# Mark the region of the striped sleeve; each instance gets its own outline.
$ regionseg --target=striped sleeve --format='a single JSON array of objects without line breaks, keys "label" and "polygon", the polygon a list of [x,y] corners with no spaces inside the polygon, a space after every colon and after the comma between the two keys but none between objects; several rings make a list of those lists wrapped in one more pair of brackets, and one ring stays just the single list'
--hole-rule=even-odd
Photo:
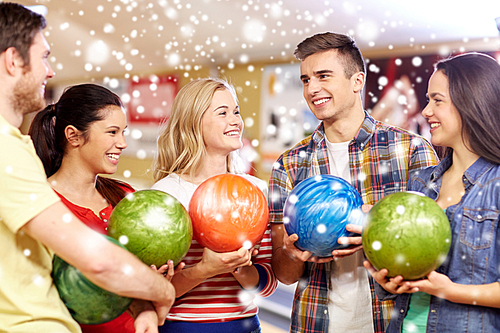
[{"label": "striped sleeve", "polygon": [[261,269],[258,268],[259,272],[264,271],[267,278],[267,280],[265,284],[257,290],[257,295],[263,297],[267,297],[273,294],[277,287],[277,280],[272,270],[271,265],[272,248],[271,237],[271,231],[269,223],[266,230],[266,231],[260,243],[259,253],[254,260],[254,265],[258,265]]}]

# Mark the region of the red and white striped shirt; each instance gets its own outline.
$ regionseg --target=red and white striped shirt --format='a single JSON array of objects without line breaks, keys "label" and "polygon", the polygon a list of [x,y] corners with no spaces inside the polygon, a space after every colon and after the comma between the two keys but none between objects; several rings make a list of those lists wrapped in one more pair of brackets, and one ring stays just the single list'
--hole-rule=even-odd
[{"label": "red and white striped shirt", "polygon": [[[252,261],[254,265],[259,265],[260,272],[264,271],[267,278],[266,284],[262,286],[262,280],[259,284],[260,289],[253,291],[243,289],[231,273],[221,274],[207,279],[177,299],[171,309],[166,319],[174,321],[184,321],[206,323],[224,322],[253,316],[257,314],[258,308],[253,301],[255,296],[268,297],[277,289],[277,280],[271,268],[272,246],[271,242],[270,227],[269,225],[260,243],[259,254]],[[152,188],[163,191],[175,197],[188,209],[189,201],[198,186],[184,180],[174,173],[155,183]],[[189,251],[183,260],[186,264],[186,269],[195,265],[202,259],[203,249],[193,238]],[[242,175],[260,188],[264,185],[267,191],[267,184],[260,179],[247,175]]]}]

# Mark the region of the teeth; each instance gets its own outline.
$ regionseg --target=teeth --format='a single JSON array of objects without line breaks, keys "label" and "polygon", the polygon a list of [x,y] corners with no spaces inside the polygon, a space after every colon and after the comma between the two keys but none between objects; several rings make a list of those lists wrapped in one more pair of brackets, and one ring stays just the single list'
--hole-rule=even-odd
[{"label": "teeth", "polygon": [[329,98],[324,98],[313,102],[314,105],[318,105],[325,102],[329,100]]},{"label": "teeth", "polygon": [[440,123],[431,123],[430,126],[431,128],[435,128],[440,126]]},{"label": "teeth", "polygon": [[230,136],[235,135],[239,135],[239,131],[238,130],[235,130],[227,132],[223,135]]},{"label": "teeth", "polygon": [[107,154],[107,156],[111,159],[117,160],[119,159],[119,155],[115,154]]}]

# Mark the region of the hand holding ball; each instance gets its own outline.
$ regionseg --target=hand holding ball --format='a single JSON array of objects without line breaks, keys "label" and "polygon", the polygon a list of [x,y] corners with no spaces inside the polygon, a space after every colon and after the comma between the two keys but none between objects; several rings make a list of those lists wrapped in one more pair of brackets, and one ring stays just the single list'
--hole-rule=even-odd
[{"label": "hand holding ball", "polygon": [[358,192],[344,179],[330,175],[318,175],[305,179],[292,189],[284,205],[284,224],[288,235],[297,234],[299,238],[294,244],[300,249],[312,252],[314,256],[325,257],[332,256],[332,250],[346,247],[338,243],[338,237],[348,237],[356,235],[346,230],[346,224],[353,224],[361,225],[363,216],[361,209],[362,200]]},{"label": "hand holding ball", "polygon": [[159,267],[172,260],[176,266],[187,253],[190,247],[192,238],[192,225],[188,213],[179,201],[165,192],[154,190],[141,190],[128,195],[119,202],[113,210],[108,225],[108,235],[118,240],[131,252],[148,265],[155,265]]},{"label": "hand holding ball", "polygon": [[451,233],[449,220],[443,210],[431,199],[417,192],[399,192],[388,195],[374,205],[368,214],[362,236],[363,249],[367,258],[375,269],[380,270],[385,267],[388,271],[387,277],[394,277],[400,274],[406,280],[414,280],[422,278],[437,268],[444,262],[451,244]]},{"label": "hand holding ball", "polygon": [[260,242],[267,228],[268,222],[268,211],[266,198],[260,189],[242,176],[230,174],[225,174],[212,177],[201,183],[192,196],[189,207],[189,214],[192,220],[194,237],[202,247],[206,247],[216,252],[229,252],[238,250],[242,247],[251,248]]}]

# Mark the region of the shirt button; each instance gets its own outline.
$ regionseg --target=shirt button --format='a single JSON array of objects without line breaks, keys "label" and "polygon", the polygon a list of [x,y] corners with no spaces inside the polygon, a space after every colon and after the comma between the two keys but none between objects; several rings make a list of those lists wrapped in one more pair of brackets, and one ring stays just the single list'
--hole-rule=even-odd
[{"label": "shirt button", "polygon": [[404,310],[402,309],[399,311],[402,313],[404,313]]},{"label": "shirt button", "polygon": [[102,214],[104,217],[105,213],[104,212],[100,214]]},{"label": "shirt button", "polygon": [[430,311],[433,313],[435,313],[437,311],[433,309],[433,310]]},{"label": "shirt button", "polygon": [[107,222],[107,219],[103,219],[103,222]]},{"label": "shirt button", "polygon": [[324,314],[327,314],[327,310],[324,310]]}]

